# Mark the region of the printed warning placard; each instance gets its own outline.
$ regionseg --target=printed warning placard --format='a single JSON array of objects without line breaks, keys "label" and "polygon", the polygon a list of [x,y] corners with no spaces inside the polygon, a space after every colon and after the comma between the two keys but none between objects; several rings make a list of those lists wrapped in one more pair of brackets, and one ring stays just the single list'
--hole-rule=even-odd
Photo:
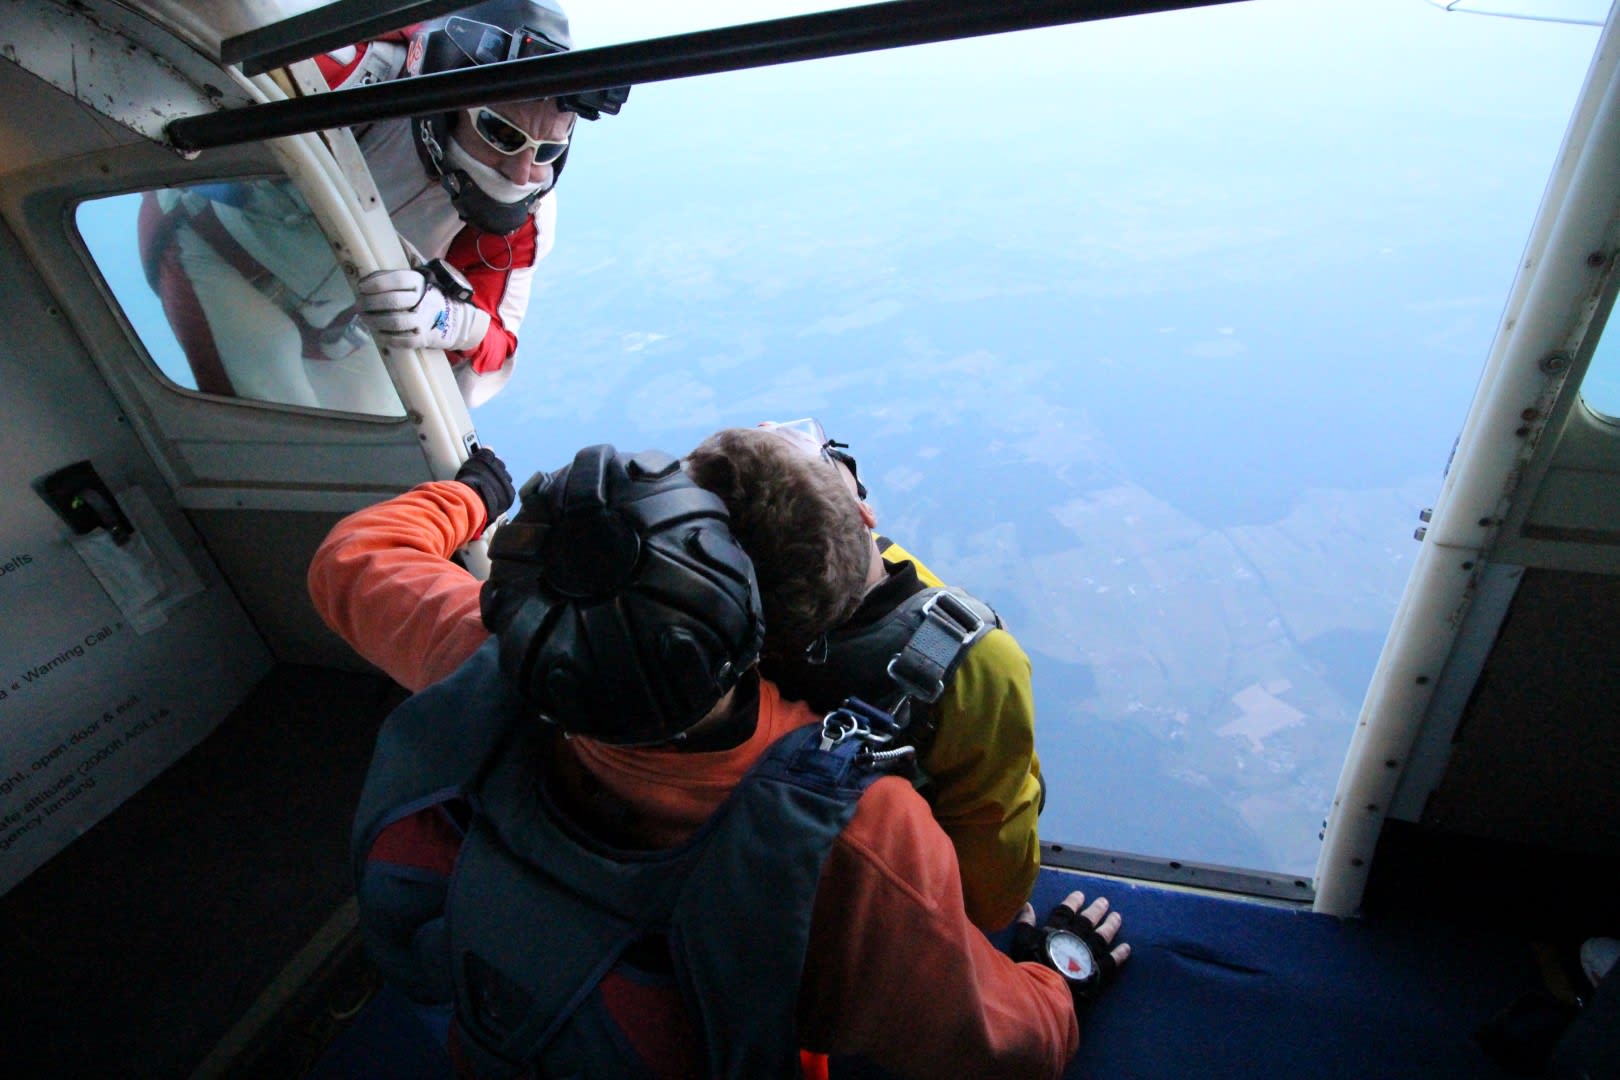
[{"label": "printed warning placard", "polygon": [[[108,590],[106,566],[90,567],[59,519],[24,502],[0,534],[0,717],[0,893],[5,892],[111,811],[213,730],[267,669],[270,661],[227,589],[206,589],[192,567],[162,572],[166,601],[146,600],[137,609]],[[130,499],[150,539],[146,549],[170,561],[184,557],[147,500],[138,494]],[[133,624],[125,609],[134,610],[141,624]]]}]

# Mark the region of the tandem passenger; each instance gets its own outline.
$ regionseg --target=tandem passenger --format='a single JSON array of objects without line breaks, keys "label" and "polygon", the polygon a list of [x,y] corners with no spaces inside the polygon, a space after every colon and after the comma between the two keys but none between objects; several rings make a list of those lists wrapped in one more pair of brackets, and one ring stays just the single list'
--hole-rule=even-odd
[{"label": "tandem passenger", "polygon": [[[752,562],[732,534],[722,500],[693,483],[671,456],[594,447],[524,485],[520,513],[494,533],[490,581],[482,585],[449,557],[511,505],[511,483],[488,450],[478,451],[454,481],[429,483],[340,521],[314,557],[310,589],[321,616],[360,652],[417,693],[385,723],[357,821],[355,849],[363,934],[384,974],[418,1001],[451,1009],[451,1054],[469,1074],[539,1066],[542,1074],[797,1076],[802,1052],[860,1054],[901,1076],[1058,1077],[1077,1047],[1079,1006],[1129,954],[1106,900],[1071,894],[1039,928],[1027,906],[1014,935],[1014,959],[998,952],[966,916],[954,851],[919,794],[857,733],[826,726],[806,704],[784,700],[755,662],[770,642]],[[849,491],[816,457],[795,454],[785,465],[800,493],[791,503],[809,580],[792,633],[815,637],[845,618],[861,598],[870,534],[848,528]]]},{"label": "tandem passenger", "polygon": [[[761,669],[788,697],[804,701],[823,714],[851,696],[910,717],[904,739],[918,746],[919,789],[956,850],[968,916],[986,932],[1003,928],[1018,914],[1034,887],[1040,863],[1037,825],[1045,794],[1034,744],[1034,707],[1029,659],[990,608],[960,589],[947,589],[919,560],[891,540],[871,533],[877,522],[847,445],[830,439],[818,420],[807,419],[720,431],[700,444],[687,458],[686,468],[700,484],[722,496],[730,512],[733,531],[754,560],[771,635]],[[839,476],[847,491],[841,528],[863,540],[866,563],[858,608],[835,628],[817,635],[786,621],[806,583],[794,522],[779,509],[795,496],[793,478],[806,458]]]}]

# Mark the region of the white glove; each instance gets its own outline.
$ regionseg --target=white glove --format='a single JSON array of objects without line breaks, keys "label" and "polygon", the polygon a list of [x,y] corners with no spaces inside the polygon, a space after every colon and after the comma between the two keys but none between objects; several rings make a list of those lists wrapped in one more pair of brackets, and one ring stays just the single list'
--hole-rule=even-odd
[{"label": "white glove", "polygon": [[475,305],[448,297],[419,269],[377,271],[361,279],[358,286],[358,312],[379,344],[390,348],[430,348],[448,351],[462,351],[472,348],[482,341],[490,325],[490,315]]}]

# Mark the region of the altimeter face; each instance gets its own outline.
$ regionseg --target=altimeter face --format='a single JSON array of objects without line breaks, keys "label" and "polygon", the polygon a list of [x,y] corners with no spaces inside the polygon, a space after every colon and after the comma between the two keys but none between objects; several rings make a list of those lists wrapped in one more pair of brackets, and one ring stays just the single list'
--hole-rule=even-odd
[{"label": "altimeter face", "polygon": [[1097,974],[1096,962],[1090,950],[1082,939],[1071,931],[1061,930],[1052,932],[1048,935],[1046,946],[1048,957],[1059,972],[1072,981],[1087,982]]}]

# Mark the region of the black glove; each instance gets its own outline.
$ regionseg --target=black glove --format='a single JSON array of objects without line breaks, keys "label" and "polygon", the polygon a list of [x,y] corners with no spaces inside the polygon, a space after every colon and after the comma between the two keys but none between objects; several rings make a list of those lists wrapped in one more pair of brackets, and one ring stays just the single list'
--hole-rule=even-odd
[{"label": "black glove", "polygon": [[514,503],[516,493],[512,478],[503,462],[488,447],[478,447],[460,467],[454,479],[471,488],[481,499],[486,509],[487,521],[491,523],[506,513]]},{"label": "black glove", "polygon": [[[1077,1007],[1096,998],[1112,980],[1117,968],[1112,952],[1112,945],[1098,934],[1092,921],[1083,913],[1060,904],[1052,909],[1043,925],[1038,926],[1020,921],[1015,925],[1009,953],[1014,961],[1036,962],[1058,971],[1068,982]],[[1073,947],[1082,946],[1090,955],[1091,965],[1081,964],[1081,971],[1068,970],[1055,959],[1049,943],[1055,934],[1074,935],[1059,945],[1058,953],[1072,952]]]}]

